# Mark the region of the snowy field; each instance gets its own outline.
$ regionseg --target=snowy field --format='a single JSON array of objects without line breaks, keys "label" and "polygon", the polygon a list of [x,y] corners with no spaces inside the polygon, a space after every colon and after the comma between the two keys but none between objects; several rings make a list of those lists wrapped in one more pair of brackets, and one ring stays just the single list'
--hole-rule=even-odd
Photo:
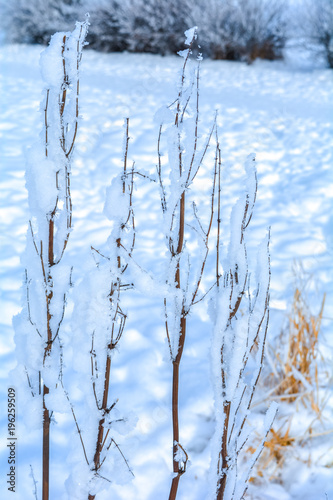
[{"label": "snowy field", "polygon": [[[268,340],[272,341],[280,332],[290,308],[294,291],[293,263],[300,260],[308,276],[312,277],[309,295],[313,312],[318,312],[323,294],[327,294],[321,342],[327,362],[331,364],[333,303],[332,254],[333,250],[332,211],[333,183],[332,164],[333,127],[333,72],[327,69],[303,69],[281,62],[271,63],[260,61],[250,66],[240,63],[204,60],[201,71],[200,110],[201,133],[207,135],[217,108],[220,141],[227,180],[223,197],[224,207],[231,206],[237,196],[237,179],[244,160],[249,153],[256,152],[259,182],[258,198],[251,230],[251,242],[255,245],[263,238],[267,227],[271,226],[271,262],[272,266],[271,315]],[[90,246],[101,248],[108,236],[111,227],[103,214],[106,188],[121,166],[124,116],[130,118],[129,159],[135,161],[137,169],[153,172],[156,164],[158,127],[154,121],[155,111],[175,100],[175,84],[181,65],[181,58],[126,54],[101,54],[86,50],[82,60],[80,111],[82,115],[73,162],[72,183],[74,229],[66,253],[67,262],[74,262],[74,285],[91,265]],[[34,499],[34,484],[29,472],[31,463],[39,487],[42,481],[39,465],[41,432],[26,432],[23,422],[24,410],[17,398],[18,426],[18,470],[16,495],[7,491],[6,482],[8,449],[6,445],[6,394],[14,379],[10,372],[15,365],[12,318],[21,308],[21,287],[24,271],[19,259],[24,250],[29,215],[24,175],[26,149],[34,143],[41,128],[40,104],[42,85],[39,68],[40,46],[9,46],[0,48],[1,74],[1,220],[1,259],[0,263],[1,297],[0,377],[1,403],[0,484],[1,498]],[[133,412],[139,420],[122,447],[136,476],[131,483],[123,485],[110,484],[97,499],[150,500],[167,498],[171,474],[171,436],[170,395],[171,365],[167,359],[162,303],[158,299],[130,292],[127,297],[128,323],[112,368],[111,385],[112,397],[119,398],[119,409],[125,413]],[[213,432],[213,392],[210,384],[209,351],[212,327],[207,314],[205,303],[201,301],[190,318],[181,371],[180,405],[181,439],[189,454],[191,464],[180,482],[178,500],[204,500],[206,496],[210,453],[209,440]],[[333,439],[330,433],[323,440],[313,440],[313,459],[310,466],[296,460],[289,462],[284,484],[270,483],[257,488],[250,487],[247,498],[262,500],[333,500]],[[164,263],[165,253],[158,193],[154,183],[138,180],[134,198],[138,233],[135,257],[148,271],[157,272]],[[51,478],[51,500],[67,499],[65,481],[68,476],[74,453],[82,453],[70,414],[58,414],[52,430],[51,459],[53,463]],[[333,401],[326,406],[323,430],[332,430]],[[72,302],[69,296],[69,306],[63,326],[63,338],[67,338],[71,331],[70,317]],[[317,462],[317,447],[324,459]]]}]

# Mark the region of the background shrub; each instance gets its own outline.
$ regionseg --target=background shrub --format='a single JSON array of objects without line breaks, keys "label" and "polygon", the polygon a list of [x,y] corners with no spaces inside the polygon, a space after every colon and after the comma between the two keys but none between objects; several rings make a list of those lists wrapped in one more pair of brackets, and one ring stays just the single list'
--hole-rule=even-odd
[{"label": "background shrub", "polygon": [[48,44],[51,36],[57,31],[70,31],[77,20],[81,19],[83,12],[81,12],[82,4],[82,0],[13,0],[10,2],[1,2],[2,17],[1,24],[1,28],[5,30],[7,42],[16,43],[33,43]]},{"label": "background shrub", "polygon": [[333,67],[333,0],[305,0],[296,5],[288,0],[115,0],[14,0],[7,2],[0,0],[3,12],[1,24],[7,40],[12,43],[38,43],[47,44],[52,33],[61,30],[70,30],[76,20],[83,19],[86,12],[90,12],[91,22],[88,38],[90,48],[106,52],[128,51],[133,52],[146,52],[158,54],[175,54],[183,45],[183,32],[196,24],[199,28],[199,37],[200,49],[206,57],[251,62],[258,58],[272,60],[282,58],[284,49],[288,39],[297,40],[298,48],[310,50],[317,55],[320,51],[324,56],[329,67]]},{"label": "background shrub", "polygon": [[191,27],[191,13],[194,1],[189,0],[128,0],[126,7],[123,11],[123,16],[121,20],[121,24],[124,32],[128,38],[128,50],[135,52],[147,52],[160,54],[177,53],[184,43],[184,31]]},{"label": "background shrub", "polygon": [[333,0],[307,0],[306,3],[299,6],[300,10],[297,24],[294,29],[298,36],[300,41],[300,45],[313,52],[314,56],[322,55],[330,68],[333,68]]},{"label": "background shrub", "polygon": [[128,50],[129,44],[129,34],[125,31],[124,21],[126,18],[127,7],[126,2],[122,2],[118,0],[101,0],[97,2],[93,0],[86,0],[85,5],[85,12],[90,12],[90,25],[89,34],[87,38],[90,47],[103,52],[116,52]]},{"label": "background shrub", "polygon": [[205,23],[202,32],[203,45],[212,59],[245,60],[250,63],[258,57],[271,60],[281,58],[286,39],[286,4],[281,0],[270,1],[266,0],[232,0],[225,2],[218,0],[210,0],[209,7],[204,13]]}]

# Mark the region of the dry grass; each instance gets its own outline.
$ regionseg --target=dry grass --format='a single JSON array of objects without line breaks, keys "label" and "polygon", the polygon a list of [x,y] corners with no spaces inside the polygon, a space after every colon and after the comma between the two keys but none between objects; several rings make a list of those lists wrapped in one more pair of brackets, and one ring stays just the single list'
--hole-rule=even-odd
[{"label": "dry grass", "polygon": [[[293,448],[295,444],[295,438],[290,436],[290,430],[292,419],[293,418],[289,417],[287,419],[283,419],[282,424],[276,429],[272,428],[269,434],[269,439],[265,442],[264,449],[259,460],[256,472],[256,475],[250,478],[250,482],[257,483],[255,482],[260,482],[260,479],[264,478],[269,481],[279,479],[279,472],[281,471],[289,452],[293,451]],[[250,449],[249,452],[253,453],[255,450]],[[269,474],[266,473],[269,469]]]},{"label": "dry grass", "polygon": [[273,361],[271,364],[272,371],[269,382],[274,387],[271,396],[279,396],[279,400],[288,400],[289,402],[300,401],[307,407],[309,402],[311,407],[316,413],[320,414],[319,387],[319,362],[324,360],[319,351],[319,345],[318,341],[322,320],[325,301],[325,293],[323,297],[320,310],[316,316],[312,314],[306,299],[304,290],[297,287],[294,294],[292,309],[289,319],[288,332],[282,331],[279,340],[278,345],[283,346],[283,339],[287,336],[287,349],[281,349],[276,350],[269,346],[270,354]]},{"label": "dry grass", "polygon": [[[322,299],[320,309],[316,315],[312,313],[306,293],[306,284],[302,275],[298,275],[298,285],[295,290],[287,327],[283,330],[274,345],[268,345],[268,358],[270,370],[262,382],[264,387],[271,387],[263,401],[274,400],[281,403],[281,416],[277,416],[274,427],[270,431],[254,475],[250,481],[256,483],[264,479],[268,481],[283,481],[283,467],[288,457],[310,463],[310,455],[299,451],[310,439],[332,433],[332,429],[326,430],[323,425],[323,411],[328,400],[327,389],[329,374],[325,367],[324,359],[320,351],[319,341],[325,303],[325,293]],[[297,426],[297,432],[292,429],[296,413],[300,411],[302,407],[305,412],[304,427]],[[253,448],[249,450],[250,454],[254,452]],[[283,409],[287,410],[284,415]]]}]

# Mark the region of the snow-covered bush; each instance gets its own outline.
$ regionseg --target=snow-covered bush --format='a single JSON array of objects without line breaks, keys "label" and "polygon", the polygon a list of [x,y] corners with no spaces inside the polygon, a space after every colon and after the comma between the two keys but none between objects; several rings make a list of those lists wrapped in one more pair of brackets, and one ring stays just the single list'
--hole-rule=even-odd
[{"label": "snow-covered bush", "polygon": [[202,38],[202,48],[214,59],[245,60],[250,63],[257,58],[272,59],[282,58],[282,50],[286,41],[286,29],[285,2],[281,0],[228,0],[224,2],[220,0],[210,0],[204,8],[200,5],[196,8],[199,12],[195,14],[195,19],[200,17],[200,24],[203,23]]},{"label": "snow-covered bush", "polygon": [[77,23],[74,32],[56,33],[51,39],[49,46],[41,55],[41,69],[45,87],[42,109],[43,130],[38,141],[29,151],[26,174],[30,213],[29,227],[27,237],[27,246],[24,258],[25,272],[25,304],[21,313],[14,318],[15,339],[19,373],[25,378],[26,395],[22,395],[22,400],[27,404],[29,419],[34,427],[43,428],[43,498],[48,498],[49,480],[49,450],[51,415],[54,408],[52,399],[62,379],[62,345],[60,339],[60,329],[64,316],[66,305],[66,296],[70,283],[71,269],[63,263],[63,256],[67,246],[72,226],[72,208],[70,184],[71,160],[76,137],[79,113],[79,66],[88,26],[87,22]]},{"label": "snow-covered bush", "polygon": [[200,44],[205,55],[210,57],[213,59],[227,59],[231,58],[227,48],[227,41],[230,36],[229,23],[230,16],[232,11],[228,3],[222,0],[208,0],[205,2],[196,2],[193,6],[193,18],[195,22],[200,28]]},{"label": "snow-covered bush", "polygon": [[128,24],[130,17],[126,0],[85,0],[85,9],[90,13],[91,23],[88,39],[90,47],[100,51],[109,52],[117,52],[129,49],[132,34],[128,29]]},{"label": "snow-covered bush", "polygon": [[190,14],[193,8],[193,0],[128,0],[125,11],[125,15],[121,23],[124,30],[129,36],[129,42],[128,46],[129,50],[136,52],[145,52],[158,53],[164,55],[168,53],[177,53],[183,41],[183,32],[192,25],[190,18]]},{"label": "snow-covered bush", "polygon": [[327,63],[330,68],[333,68],[333,0],[308,0],[300,6],[298,21],[294,27],[297,34],[297,31],[303,43],[308,50],[312,50],[315,55],[322,54]]},{"label": "snow-covered bush", "polygon": [[4,4],[2,20],[0,21],[6,33],[6,37],[9,42],[20,43],[36,43],[47,44],[54,33],[58,31],[70,30],[76,20],[85,14],[81,8],[82,0],[13,0]]},{"label": "snow-covered bush", "polygon": [[251,61],[258,57],[269,59],[275,59],[281,57],[286,37],[285,29],[284,0],[123,0],[30,0],[13,0],[5,4],[4,8],[6,21],[2,20],[3,27],[7,34],[7,40],[11,42],[47,43],[53,32],[70,26],[73,20],[89,12],[91,17],[91,28],[88,37],[89,47],[106,52],[127,50],[135,52],[147,52],[161,54],[177,53],[183,42],[183,32],[195,24],[200,25],[202,52],[214,59],[246,60]]},{"label": "snow-covered bush", "polygon": [[[282,57],[282,53],[286,40],[287,32],[286,3],[282,0],[237,0],[235,7],[235,19],[234,23],[236,35],[235,45],[236,53],[238,50],[243,58],[250,62],[258,58],[273,60]],[[236,41],[239,37],[239,42]]]},{"label": "snow-covered bush", "polygon": [[285,39],[284,0],[276,0],[272,2],[264,0],[126,0],[120,3],[119,0],[99,0],[99,4],[95,2],[85,3],[92,17],[92,27],[89,40],[91,47],[103,50],[127,50],[135,52],[146,52],[162,54],[177,53],[182,44],[184,31],[194,24],[200,26],[202,51],[207,55],[215,59],[226,59],[251,61],[258,57],[273,59],[281,57]]}]

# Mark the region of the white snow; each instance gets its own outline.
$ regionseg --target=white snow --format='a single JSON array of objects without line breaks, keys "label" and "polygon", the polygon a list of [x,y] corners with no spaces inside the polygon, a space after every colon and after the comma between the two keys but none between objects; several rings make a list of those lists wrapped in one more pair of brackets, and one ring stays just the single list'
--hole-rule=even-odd
[{"label": "white snow", "polygon": [[193,27],[185,31],[185,43],[186,45],[190,45],[192,41],[192,40],[197,38],[197,33],[198,27],[196,26]]}]

